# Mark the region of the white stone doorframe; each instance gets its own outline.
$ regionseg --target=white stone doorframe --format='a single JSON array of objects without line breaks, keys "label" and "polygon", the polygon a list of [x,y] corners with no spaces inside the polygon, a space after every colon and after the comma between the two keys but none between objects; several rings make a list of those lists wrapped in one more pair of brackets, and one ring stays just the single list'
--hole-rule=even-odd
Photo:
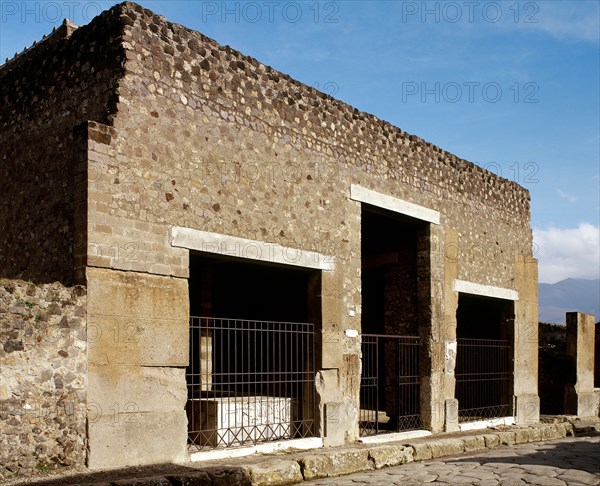
[{"label": "white stone doorframe", "polygon": [[[441,213],[430,208],[386,194],[381,193],[356,184],[351,184],[349,198],[364,205],[368,205],[411,218],[420,222],[427,228],[428,238],[437,238],[441,217]],[[419,403],[417,421],[422,423],[424,419],[428,424],[436,414],[434,410],[434,397],[437,392],[432,389],[434,381],[430,379],[424,380],[422,368],[419,363],[417,367],[419,371],[418,399]],[[430,288],[426,291],[417,287],[417,297],[420,301],[427,299],[426,305],[433,308],[438,306],[431,305],[434,298],[443,298],[434,292],[433,286],[438,274],[440,278],[443,274],[442,261],[437,261],[435,253],[429,250],[427,261],[430,275]],[[427,333],[422,329],[432,329],[436,316],[427,317],[421,316],[418,319],[420,349],[422,348],[425,340],[429,340],[430,336],[422,336]],[[414,415],[409,415],[405,425],[414,419]],[[365,339],[379,339],[384,337],[369,336]],[[432,423],[430,426],[433,431],[437,426]],[[425,403],[429,404],[429,408],[423,405]],[[370,440],[370,438],[363,438],[360,440]],[[364,369],[361,377],[361,382],[364,375]],[[376,434],[375,438],[382,437]],[[410,430],[409,434],[415,432]]]},{"label": "white stone doorframe", "polygon": [[[192,425],[188,430],[200,438],[198,444],[192,439],[200,451],[190,452],[192,460],[208,460],[225,457],[234,457],[261,452],[272,452],[289,448],[308,448],[321,447],[324,439],[317,437],[306,437],[298,439],[284,438],[283,426],[273,426],[272,420],[280,420],[282,415],[291,417],[292,400],[287,398],[285,404],[280,407],[275,406],[276,399],[265,401],[260,397],[248,397],[238,403],[234,397],[223,402],[217,399],[194,398],[188,401],[188,419]],[[282,246],[278,244],[176,226],[171,228],[170,240],[171,246],[204,253],[265,263],[269,263],[329,272],[335,269],[334,257],[315,252]],[[239,430],[243,430],[242,437],[246,433],[249,444],[258,437],[266,438],[269,430],[273,432],[273,439],[267,442],[259,442],[249,446],[244,442],[232,449],[214,448],[221,439],[228,445],[232,437],[237,440]],[[257,433],[245,432],[244,426],[218,418],[223,417],[237,416],[242,409],[249,415],[256,419],[256,424],[248,429]],[[202,417],[213,416],[217,417],[209,430],[211,435],[206,437],[197,431],[204,430]],[[214,332],[231,332],[224,329],[207,331],[208,327],[203,332],[205,343],[212,342]],[[205,390],[211,380],[209,376],[200,377],[199,389]],[[258,410],[275,410],[281,413],[268,417]],[[192,317],[193,323],[208,320],[204,318]],[[213,373],[206,366],[200,365],[208,374]],[[309,411],[309,417],[316,422],[316,417]],[[288,333],[278,328],[277,335]],[[312,400],[317,403],[314,388]],[[227,320],[227,325],[231,326],[232,320]],[[245,410],[252,403],[252,410]],[[275,322],[263,324],[275,326]],[[261,429],[261,423],[269,424]],[[201,328],[196,324],[195,328]]]},{"label": "white stone doorframe", "polygon": [[[457,294],[462,293],[481,297],[485,297],[512,302],[514,307],[515,303],[519,300],[519,292],[512,289],[482,284],[463,280],[455,279],[453,282],[453,291]],[[513,383],[512,400],[513,415],[502,417],[496,417],[489,419],[458,423],[458,401],[456,401],[455,412],[456,410],[456,423],[450,426],[451,429],[460,431],[481,429],[501,425],[511,425],[516,423],[517,408],[515,402],[514,385]],[[513,329],[511,343],[514,348],[514,341],[516,334]],[[456,361],[456,346],[455,344],[454,359]],[[514,359],[512,374],[514,375]]]}]

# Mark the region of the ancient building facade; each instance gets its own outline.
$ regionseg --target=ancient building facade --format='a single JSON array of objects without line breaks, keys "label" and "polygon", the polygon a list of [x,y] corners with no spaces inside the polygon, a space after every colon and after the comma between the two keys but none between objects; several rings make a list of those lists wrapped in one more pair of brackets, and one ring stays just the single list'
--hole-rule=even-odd
[{"label": "ancient building facade", "polygon": [[[88,410],[77,414],[90,468],[188,459],[194,399],[217,405],[216,416],[225,413],[223,398],[266,397],[276,404],[268,413],[290,417],[303,408],[299,429],[268,433],[265,440],[316,437],[326,446],[355,441],[361,432],[369,412],[384,416],[396,431],[402,393],[382,405],[366,405],[360,381],[366,370],[365,336],[408,336],[416,339],[416,416],[414,427],[432,431],[457,430],[470,409],[483,405],[509,407],[489,412],[488,417],[512,416],[517,423],[536,422],[539,415],[537,384],[537,263],[533,257],[528,190],[311,88],[255,60],[132,3],[123,2],[78,29],[70,23],[0,67],[3,101],[0,113],[3,153],[0,169],[0,276],[44,285],[58,280],[65,288],[82,288],[87,333],[78,345],[88,356],[74,383]],[[461,364],[461,340],[504,342],[506,388],[498,403],[465,405],[457,380],[467,364]],[[296,341],[298,328],[286,327],[279,347],[268,340],[248,354],[303,356],[285,369],[268,359],[248,370],[234,341],[250,332],[242,323],[310,323],[309,341]],[[39,390],[23,396],[15,380],[0,389],[4,423],[18,415]],[[400,347],[376,358],[388,375],[378,377],[379,397],[398,382]],[[46,339],[44,332],[23,351],[16,345],[0,351],[4,374],[24,365],[25,355]],[[261,381],[260,390],[238,382],[244,372]],[[19,341],[7,317],[2,340]],[[206,318],[211,326],[194,330],[189,317]],[[10,424],[16,435],[22,432],[20,418]],[[230,422],[227,434],[245,425]],[[223,318],[233,330],[224,338]],[[35,329],[35,314],[23,324]],[[217,446],[224,436],[201,444]],[[288,392],[301,381],[302,393]],[[309,374],[309,383],[296,377]]]}]

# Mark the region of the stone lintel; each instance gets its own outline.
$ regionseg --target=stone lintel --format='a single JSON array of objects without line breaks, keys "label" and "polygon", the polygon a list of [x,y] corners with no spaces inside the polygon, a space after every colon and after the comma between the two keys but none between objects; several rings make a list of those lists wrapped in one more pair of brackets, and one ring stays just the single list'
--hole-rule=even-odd
[{"label": "stone lintel", "polygon": [[171,231],[171,243],[172,247],[178,247],[221,255],[260,261],[330,271],[335,269],[334,257],[296,248],[287,247],[274,243],[231,236],[182,227],[174,226]]},{"label": "stone lintel", "polygon": [[440,213],[432,209],[375,191],[363,187],[359,185],[352,184],[350,190],[350,199],[368,204],[402,214],[434,224],[440,224]]},{"label": "stone lintel", "polygon": [[453,285],[453,290],[456,292],[460,292],[475,295],[494,298],[516,301],[519,301],[519,292],[511,289],[487,285],[461,280],[454,280]]}]

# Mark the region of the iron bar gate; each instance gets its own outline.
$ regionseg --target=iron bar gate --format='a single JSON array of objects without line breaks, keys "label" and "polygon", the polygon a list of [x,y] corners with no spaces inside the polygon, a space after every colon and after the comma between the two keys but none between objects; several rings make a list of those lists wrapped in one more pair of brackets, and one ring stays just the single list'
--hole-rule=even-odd
[{"label": "iron bar gate", "polygon": [[244,445],[267,441],[312,437],[315,432],[315,344],[313,323],[274,322],[202,317],[190,317],[190,363],[186,372],[188,391],[187,407],[189,443],[199,450],[203,449]]},{"label": "iron bar gate", "polygon": [[359,432],[361,436],[375,435],[384,432],[396,432],[406,430],[418,429],[420,425],[420,388],[419,355],[420,342],[419,337],[369,334],[363,334],[361,343],[362,351],[362,370],[360,392]]},{"label": "iron bar gate", "polygon": [[510,354],[511,348],[509,340],[468,339],[457,339],[457,359],[455,375],[456,381],[456,396],[459,406],[459,422],[466,422],[513,415],[511,380],[511,363]]}]

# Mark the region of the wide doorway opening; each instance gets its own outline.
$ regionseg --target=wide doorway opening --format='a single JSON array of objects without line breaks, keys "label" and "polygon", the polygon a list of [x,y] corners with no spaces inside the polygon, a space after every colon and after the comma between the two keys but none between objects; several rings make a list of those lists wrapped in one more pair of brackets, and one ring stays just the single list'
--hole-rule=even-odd
[{"label": "wide doorway opening", "polygon": [[455,372],[459,422],[471,422],[513,415],[513,370],[512,347],[514,323],[514,301],[460,293],[457,312],[457,358]]},{"label": "wide doorway opening", "polygon": [[426,265],[418,265],[419,242],[426,236],[427,223],[386,210],[363,204],[362,211],[361,247],[362,257],[362,369],[360,399],[359,431],[361,436],[416,429],[420,428],[420,366],[419,309],[422,296],[419,292],[418,279],[426,269]]},{"label": "wide doorway opening", "polygon": [[320,271],[201,253],[191,253],[189,286],[190,304],[190,361],[186,373],[188,392],[187,410],[189,444],[198,450],[251,445],[262,442],[313,437],[315,433],[315,328],[320,325]]}]

